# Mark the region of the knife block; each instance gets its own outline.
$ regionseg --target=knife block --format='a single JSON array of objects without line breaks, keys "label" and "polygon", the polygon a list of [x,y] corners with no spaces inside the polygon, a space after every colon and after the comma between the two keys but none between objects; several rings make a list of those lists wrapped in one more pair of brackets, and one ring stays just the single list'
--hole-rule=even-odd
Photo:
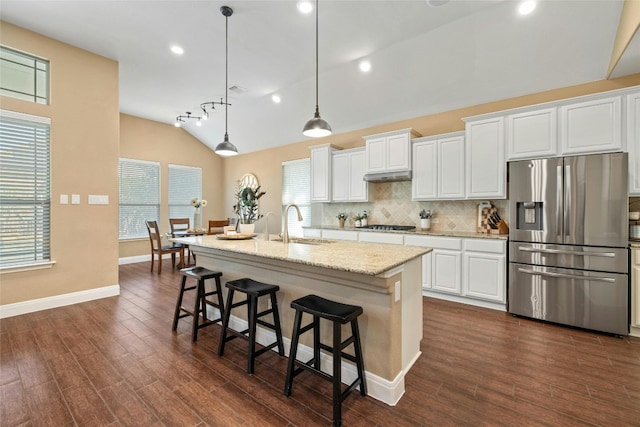
[{"label": "knife block", "polygon": [[481,233],[490,234],[496,234],[500,235],[509,233],[509,228],[503,219],[498,224],[498,228],[493,230],[489,224],[488,219],[492,214],[497,212],[498,208],[492,207],[490,208],[483,208],[481,215],[481,226],[477,228],[477,232]]}]

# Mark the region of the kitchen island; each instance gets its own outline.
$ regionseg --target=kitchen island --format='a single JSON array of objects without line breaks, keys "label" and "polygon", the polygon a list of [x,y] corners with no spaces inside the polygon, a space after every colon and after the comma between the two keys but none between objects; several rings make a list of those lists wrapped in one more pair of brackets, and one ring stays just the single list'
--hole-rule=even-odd
[{"label": "kitchen island", "polygon": [[[429,248],[366,243],[305,239],[293,240],[289,243],[254,239],[242,240],[224,240],[214,235],[171,239],[176,242],[187,244],[196,255],[197,265],[222,272],[224,282],[246,277],[263,282],[280,286],[278,301],[286,354],[288,354],[294,314],[290,306],[291,301],[311,293],[339,302],[363,306],[364,313],[359,320],[369,395],[391,405],[395,404],[404,393],[404,377],[420,354],[420,343],[422,336],[421,256],[429,252]],[[311,335],[302,337],[298,353],[299,360],[309,360],[312,355]],[[246,330],[246,313],[236,309],[232,314],[231,327],[238,330]],[[356,377],[355,366],[343,361],[343,381],[348,384]],[[274,340],[272,332],[259,328],[258,343],[269,343]],[[331,343],[331,328],[322,322],[322,342]],[[330,355],[323,353],[323,368],[331,368]],[[266,309],[267,301],[260,301],[260,310]]]}]

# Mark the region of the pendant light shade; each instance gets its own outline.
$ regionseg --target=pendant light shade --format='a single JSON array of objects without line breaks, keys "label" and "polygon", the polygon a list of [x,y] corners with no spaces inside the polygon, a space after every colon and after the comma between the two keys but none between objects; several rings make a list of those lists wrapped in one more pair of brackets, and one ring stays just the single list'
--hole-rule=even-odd
[{"label": "pendant light shade", "polygon": [[227,129],[228,127],[228,17],[233,14],[233,10],[227,6],[222,6],[220,9],[222,14],[225,16],[225,132],[224,141],[217,145],[215,149],[215,153],[223,157],[227,157],[237,155],[238,153],[237,149],[229,140]]},{"label": "pendant light shade", "polygon": [[316,0],[316,6],[315,10],[316,18],[316,105],[314,118],[313,118],[306,123],[303,130],[303,135],[311,137],[322,137],[331,135],[332,131],[331,127],[328,122],[321,118],[320,115],[318,101],[318,0]]}]

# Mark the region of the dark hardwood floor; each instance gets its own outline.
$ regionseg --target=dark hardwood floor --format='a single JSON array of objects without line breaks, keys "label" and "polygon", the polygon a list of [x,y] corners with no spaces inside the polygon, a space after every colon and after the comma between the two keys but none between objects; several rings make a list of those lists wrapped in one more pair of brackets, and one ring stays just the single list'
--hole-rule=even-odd
[{"label": "dark hardwood floor", "polygon": [[[331,426],[330,383],[309,374],[297,377],[291,398],[282,395],[287,360],[272,352],[257,359],[255,376],[245,374],[246,343],[236,340],[229,343],[223,358],[216,355],[220,326],[201,329],[197,345],[190,342],[190,319],[181,320],[177,334],[170,331],[180,274],[168,268],[160,275],[149,273],[149,263],[120,266],[120,296],[0,320],[0,426],[134,425],[139,426]],[[614,337],[512,317],[505,313],[425,298],[423,354],[406,378],[406,393],[397,406],[391,407],[355,392],[344,402],[344,426],[541,425],[556,426],[587,425],[617,426],[640,425],[640,339]]]}]

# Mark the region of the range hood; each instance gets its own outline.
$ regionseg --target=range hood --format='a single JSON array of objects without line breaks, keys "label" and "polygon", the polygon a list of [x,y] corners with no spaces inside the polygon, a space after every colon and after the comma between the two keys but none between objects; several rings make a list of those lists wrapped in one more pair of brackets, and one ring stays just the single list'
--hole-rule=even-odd
[{"label": "range hood", "polygon": [[412,175],[411,170],[405,170],[403,171],[384,172],[374,173],[368,173],[363,176],[364,181],[373,182],[383,182],[404,181],[408,181],[412,179]]}]

